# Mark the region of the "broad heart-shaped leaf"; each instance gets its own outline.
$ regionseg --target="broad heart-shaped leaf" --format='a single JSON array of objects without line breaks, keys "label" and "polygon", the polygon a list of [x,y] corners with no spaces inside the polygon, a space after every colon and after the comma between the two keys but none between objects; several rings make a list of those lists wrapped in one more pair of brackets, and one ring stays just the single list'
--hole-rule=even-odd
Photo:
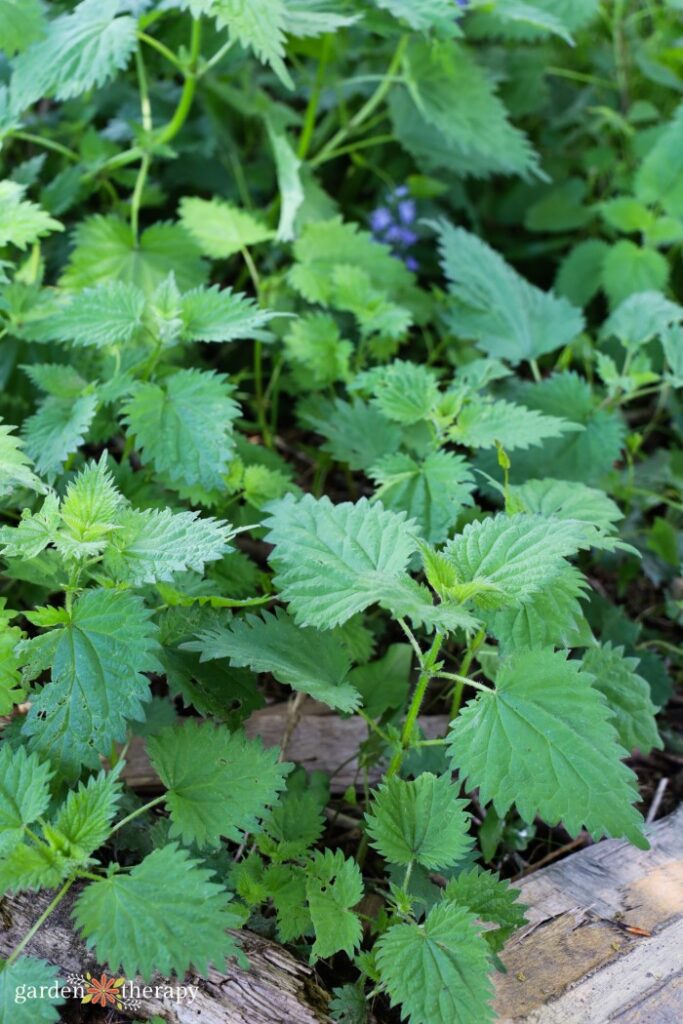
[{"label": "broad heart-shaped leaf", "polygon": [[111,830],[111,823],[116,813],[122,793],[122,785],[119,779],[120,771],[102,772],[85,782],[80,783],[78,789],[70,791],[54,822],[54,827],[63,839],[68,840],[70,856],[83,860],[98,848],[108,837]]},{"label": "broad heart-shaped leaf", "polygon": [[243,294],[233,292],[230,288],[222,289],[213,287],[192,289],[181,298],[182,340],[192,342],[225,342],[237,339],[258,337],[262,332],[263,327],[271,320],[274,314],[258,308],[250,298]]},{"label": "broad heart-shaped leaf", "polygon": [[665,290],[671,269],[664,255],[655,249],[639,245],[629,239],[622,239],[612,245],[605,257],[602,273],[602,285],[607,294],[612,310],[633,294],[651,290]]},{"label": "broad heart-shaped leaf", "polygon": [[475,482],[468,463],[464,457],[443,450],[429,454],[422,462],[415,461],[410,455],[402,453],[391,454],[383,458],[367,472],[379,487],[375,494],[389,510],[406,513],[420,524],[423,536],[431,543],[439,543],[445,540],[463,507],[471,505]]},{"label": "broad heart-shaped leaf", "polygon": [[11,88],[15,107],[23,109],[42,97],[53,96],[60,100],[70,99],[94,87],[102,86],[116,71],[124,69],[136,45],[136,19],[129,15],[117,16],[122,8],[118,0],[83,0],[72,13],[62,15],[51,22],[46,36],[33,44],[15,62]]},{"label": "broad heart-shaped leaf", "polygon": [[490,968],[489,947],[472,913],[450,901],[443,901],[432,908],[422,923],[405,923],[393,925],[377,942],[375,951],[382,982],[388,992],[392,1006],[400,1006],[403,1018],[411,1024],[489,1024],[494,1018],[490,1003],[493,992],[488,973]]},{"label": "broad heart-shaped leaf", "polygon": [[87,591],[74,603],[72,611],[64,615],[63,624],[50,639],[53,647],[51,680],[34,696],[23,730],[30,738],[31,747],[54,762],[64,775],[76,775],[81,765],[99,768],[99,754],[109,754],[112,741],[125,739],[127,719],[143,719],[143,702],[149,699],[149,684],[143,673],[161,670],[157,658],[156,627],[150,620],[151,614],[140,598],[128,592],[98,589]]},{"label": "broad heart-shaped leaf", "polygon": [[586,546],[584,525],[570,520],[556,520],[522,513],[511,516],[501,513],[487,519],[467,524],[462,533],[449,542],[443,552],[458,574],[456,587],[462,587],[462,598],[470,596],[483,608],[492,609],[523,603],[557,577],[566,565],[565,558]]},{"label": "broad heart-shaped leaf", "polygon": [[221,626],[199,633],[197,640],[183,645],[184,649],[200,652],[202,661],[228,657],[232,666],[252,668],[255,672],[271,672],[278,681],[344,712],[354,711],[360,703],[360,694],[348,681],[350,661],[344,649],[330,632],[321,633],[314,629],[298,627],[286,613],[278,609],[275,615],[264,612],[261,616],[247,615],[242,619],[233,619],[228,626]]},{"label": "broad heart-shaped leaf", "polygon": [[274,581],[291,608],[297,623],[327,629],[342,623],[374,603],[388,599],[391,588],[404,574],[410,558],[417,548],[416,525],[402,514],[386,511],[380,503],[372,505],[366,499],[334,505],[327,496],[317,500],[308,494],[297,502],[289,495],[270,506],[270,516],[264,523],[269,532],[265,540],[275,546],[270,558],[277,572]]},{"label": "broad heart-shaped leaf", "polygon": [[161,384],[141,383],[123,408],[128,429],[135,435],[143,460],[153,462],[157,472],[174,485],[200,485],[208,490],[226,490],[224,476],[233,452],[233,422],[239,414],[239,407],[231,398],[232,386],[223,375],[197,369],[180,369]]},{"label": "broad heart-shaped leaf", "polygon": [[656,143],[650,148],[636,175],[636,193],[639,199],[649,204],[654,203],[661,205],[666,212],[674,217],[683,216],[683,143],[682,139],[683,123],[683,108],[679,106],[674,116],[663,132],[658,135]]},{"label": "broad heart-shaped leaf", "polygon": [[428,366],[397,359],[388,365],[375,368],[357,376],[354,382],[354,390],[369,390],[373,396],[373,402],[387,419],[406,425],[411,425],[430,416],[440,397],[436,375]]},{"label": "broad heart-shaped leaf", "polygon": [[540,480],[529,480],[523,484],[512,486],[510,489],[516,500],[520,502],[529,513],[562,519],[569,519],[585,523],[599,531],[608,533],[613,532],[615,523],[624,517],[618,505],[601,490],[576,482],[547,478]]},{"label": "broad heart-shaped leaf", "polygon": [[158,223],[143,231],[137,244],[129,224],[114,215],[95,215],[80,222],[74,233],[74,249],[59,282],[63,287],[77,291],[113,280],[118,280],[135,285],[149,296],[172,272],[181,291],[204,284],[208,269],[195,242],[180,224]]},{"label": "broad heart-shaped leaf", "polygon": [[392,777],[374,793],[370,811],[366,816],[367,828],[371,843],[387,861],[393,864],[406,865],[417,863],[431,870],[451,866],[463,858],[474,844],[468,833],[469,815],[464,811],[467,801],[457,798],[458,789],[447,775],[438,777],[426,771],[412,782]]},{"label": "broad heart-shaped leaf", "polygon": [[15,750],[6,741],[0,748],[0,851],[6,852],[18,843],[22,837],[24,825],[29,825],[44,813],[50,801],[49,782],[53,774],[48,764],[42,763],[35,754],[28,754],[22,746]]},{"label": "broad heart-shaped leaf", "polygon": [[538,446],[547,438],[558,438],[567,433],[582,431],[582,426],[557,417],[545,416],[522,405],[502,400],[492,401],[477,397],[467,403],[459,415],[456,423],[449,431],[449,437],[459,444],[478,449],[494,448],[497,442],[508,451]]},{"label": "broad heart-shaped leaf", "polygon": [[628,752],[637,749],[643,754],[648,754],[652,748],[663,749],[663,743],[659,735],[655,719],[656,709],[652,702],[649,683],[637,673],[638,659],[625,656],[623,647],[616,647],[608,642],[600,646],[591,646],[585,653],[582,663],[584,670],[593,676],[595,688],[604,695],[611,713],[610,717],[619,737],[619,741]]},{"label": "broad heart-shaped leaf", "polygon": [[452,325],[456,333],[473,339],[488,355],[507,360],[514,365],[524,360],[534,359],[568,344],[583,330],[584,322],[581,312],[565,299],[542,291],[525,280],[496,252],[476,236],[442,221],[439,228],[442,263],[454,301]]},{"label": "broad heart-shaped leaf", "polygon": [[350,361],[353,351],[353,345],[342,338],[336,320],[331,315],[317,312],[297,318],[292,324],[284,340],[285,348],[288,360],[295,364],[296,381],[312,389],[320,389],[328,387],[338,380],[346,380],[350,375]]},{"label": "broad heart-shaped leaf", "polygon": [[227,202],[216,198],[207,200],[196,197],[187,197],[182,200],[180,206],[180,215],[182,224],[203,254],[213,259],[226,259],[246,248],[269,240],[274,237],[274,232],[249,212],[242,210]]},{"label": "broad heart-shaped leaf", "polygon": [[57,1007],[64,1004],[64,998],[60,996],[54,998],[49,996],[38,999],[28,999],[24,1002],[17,1001],[17,992],[26,992],[30,987],[52,989],[62,983],[56,967],[46,961],[32,957],[22,956],[11,964],[0,967],[0,1020],[13,1024],[51,1024],[61,1019]]},{"label": "broad heart-shaped leaf", "polygon": [[13,181],[0,181],[0,246],[11,244],[23,250],[30,244],[49,233],[63,230],[63,225],[52,217],[37,204],[23,198],[25,187]]},{"label": "broad heart-shaped leaf", "polygon": [[232,733],[224,726],[188,719],[185,724],[166,729],[148,741],[148,752],[152,763],[167,789],[166,799],[172,822],[170,834],[172,838],[179,836],[184,843],[195,843],[201,846],[218,846],[221,835],[240,842],[244,832],[253,830],[282,789],[290,766],[278,763],[278,748],[264,749],[260,741],[247,739],[243,732]]},{"label": "broad heart-shaped leaf", "polygon": [[593,641],[592,634],[582,611],[579,601],[584,598],[589,583],[575,566],[565,563],[548,584],[533,594],[521,605],[502,608],[486,616],[487,629],[499,642],[501,650],[505,652],[521,648],[585,646]]},{"label": "broad heart-shaped leaf", "polygon": [[16,53],[24,50],[45,32],[44,12],[40,0],[0,0],[0,47],[5,54],[10,57]]},{"label": "broad heart-shaped leaf", "polygon": [[323,852],[315,852],[308,866],[308,875],[306,883],[306,893],[316,936],[311,956],[322,958],[328,957],[341,950],[345,951],[350,958],[363,937],[361,922],[351,909],[359,903],[363,895],[363,881],[361,872],[355,860],[345,858],[343,852],[327,849]]},{"label": "broad heart-shaped leaf", "polygon": [[338,399],[333,401],[315,396],[311,396],[298,406],[299,417],[303,422],[325,438],[323,450],[330,453],[336,461],[348,464],[352,470],[366,470],[385,456],[397,450],[401,441],[401,431],[398,425],[389,421],[376,407],[357,398],[351,403]]},{"label": "broad heart-shaped leaf", "polygon": [[602,338],[617,337],[625,349],[636,350],[655,338],[664,336],[669,328],[683,321],[683,306],[664,297],[661,292],[637,292],[623,301],[606,320],[600,332]]},{"label": "broad heart-shaped leaf", "polygon": [[632,805],[638,799],[635,774],[621,761],[627,752],[618,744],[608,705],[578,661],[568,661],[566,653],[545,649],[514,652],[500,664],[495,691],[480,695],[466,707],[451,725],[449,749],[453,764],[470,790],[478,787],[481,803],[492,801],[499,816],[506,813],[514,803],[526,822],[539,816],[552,825],[561,821],[572,836],[585,827],[595,839],[601,836],[625,837],[643,849],[649,848],[642,831],[642,818]]},{"label": "broad heart-shaped leaf", "polygon": [[12,432],[17,428],[3,424],[0,418],[0,498],[9,495],[16,489],[22,487],[40,493],[45,493],[45,486],[31,469],[31,459],[23,452],[24,442]]},{"label": "broad heart-shaped leaf", "polygon": [[[75,903],[73,917],[89,947],[94,949],[99,962],[116,972],[121,966],[128,977],[140,973],[146,981],[156,972],[181,976],[192,966],[201,974],[206,974],[210,963],[221,969],[226,958],[238,954],[238,950],[227,929],[240,925],[242,919],[229,907],[229,894],[212,880],[213,872],[201,866],[174,843],[154,851],[128,872],[115,871],[100,881],[89,884]],[[163,885],[163,900],[159,895]]]},{"label": "broad heart-shaped leaf", "polygon": [[508,882],[500,880],[496,874],[475,867],[461,873],[447,884],[445,898],[474,913],[478,920],[498,924],[498,929],[484,931],[484,937],[494,951],[499,951],[511,934],[525,923],[525,906],[516,902],[521,890],[513,889]]},{"label": "broad heart-shaped leaf", "polygon": [[143,511],[128,509],[118,517],[117,528],[112,534],[103,560],[104,569],[117,581],[137,586],[147,583],[172,580],[174,574],[190,569],[201,573],[206,563],[218,560],[231,549],[228,542],[233,534],[230,526],[222,521],[200,516],[195,512],[172,513],[168,510],[147,509]]},{"label": "broad heart-shaped leaf", "polygon": [[45,399],[36,412],[24,422],[22,431],[27,453],[33,458],[37,471],[51,480],[61,471],[64,461],[84,442],[95,415],[98,403],[96,394],[90,393],[74,400],[50,396]]}]

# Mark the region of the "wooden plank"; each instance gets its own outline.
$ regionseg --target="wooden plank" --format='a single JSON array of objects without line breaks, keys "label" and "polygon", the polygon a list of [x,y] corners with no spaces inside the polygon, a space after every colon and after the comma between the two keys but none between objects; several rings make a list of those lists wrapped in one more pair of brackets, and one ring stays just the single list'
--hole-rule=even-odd
[{"label": "wooden plank", "polygon": [[[612,840],[593,845],[550,867],[541,870],[518,883],[530,924],[512,938],[501,955],[509,973],[496,977],[496,1008],[504,1024],[605,1024],[616,1020],[624,1024],[664,1020],[671,1024],[683,1019],[683,809],[648,828],[652,849],[643,852],[623,841]],[[627,931],[632,927],[652,934],[649,938]]]}]

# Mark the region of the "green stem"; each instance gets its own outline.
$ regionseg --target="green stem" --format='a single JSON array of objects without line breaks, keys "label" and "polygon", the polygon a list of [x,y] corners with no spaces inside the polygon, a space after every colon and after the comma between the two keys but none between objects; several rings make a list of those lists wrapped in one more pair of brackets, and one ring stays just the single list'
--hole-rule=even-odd
[{"label": "green stem", "polygon": [[486,636],[485,630],[481,629],[475,636],[471,643],[468,647],[459,667],[458,675],[460,678],[455,680],[457,684],[454,692],[451,707],[450,719],[457,717],[462,701],[464,687],[467,683],[462,680],[467,677],[472,663]]},{"label": "green stem", "polygon": [[343,143],[354,130],[362,125],[382,102],[392,85],[395,74],[401,64],[409,39],[408,35],[403,35],[399,40],[389,66],[378,87],[372,95],[360,109],[351,118],[348,123],[335,134],[311,162],[311,166],[314,167],[325,161],[329,153],[335,150]]},{"label": "green stem", "polygon": [[400,770],[405,752],[410,746],[415,727],[426,693],[430,681],[434,674],[434,668],[444,639],[442,634],[437,633],[429,651],[423,660],[423,666],[411,702],[401,734],[401,744],[400,749],[396,751],[390,763],[386,777],[391,778]]},{"label": "green stem", "polygon": [[321,54],[316,73],[316,77],[306,110],[301,134],[298,147],[298,158],[304,160],[308,153],[314,132],[319,103],[323,85],[325,72],[329,58],[331,46],[331,34],[325,34],[322,39]]},{"label": "green stem", "polygon": [[419,665],[421,666],[423,661],[423,654],[415,636],[410,628],[407,624],[404,619],[398,617],[397,621],[410,643],[415,653]]},{"label": "green stem", "polygon": [[149,802],[119,821],[111,830],[110,835],[112,835],[117,831],[138,817],[162,803],[166,798],[166,794],[162,794]]},{"label": "green stem", "polygon": [[225,56],[234,45],[235,41],[234,39],[229,39],[225,44],[221,46],[203,66],[200,72],[197,76],[199,78],[203,77],[207,72]]},{"label": "green stem", "polygon": [[53,899],[29,930],[7,959],[5,966],[6,968],[17,959],[43,924],[59,904],[76,879],[72,878],[66,881]]},{"label": "green stem", "polygon": [[172,51],[162,43],[155,38],[140,30],[137,34],[137,38],[141,41],[145,43],[165,57],[180,73],[184,74],[185,69],[182,63]]},{"label": "green stem", "polygon": [[539,383],[542,379],[538,363],[536,359],[530,359],[530,367],[535,381]]},{"label": "green stem", "polygon": [[376,146],[396,141],[394,134],[384,134],[361,140],[339,148],[327,154],[324,158],[319,160],[318,164],[330,161],[339,157],[339,156],[352,154],[361,149]]},{"label": "green stem", "polygon": [[386,743],[391,745],[392,741],[388,735],[375,721],[370,715],[361,708],[359,708],[356,713],[365,720],[370,729],[378,735]]},{"label": "green stem", "polygon": [[189,114],[196,90],[197,79],[196,75],[198,59],[200,54],[201,40],[201,23],[199,19],[193,19],[190,47],[190,56],[189,65],[185,73],[186,77],[177,107],[171,119],[161,131],[156,141],[161,145],[168,143],[176,136],[184,124]]},{"label": "green stem", "polygon": [[13,131],[10,137],[47,148],[63,156],[73,162],[78,162],[80,159],[79,154],[60,143],[23,131]]},{"label": "green stem", "polygon": [[454,673],[444,672],[439,672],[435,674],[434,678],[455,681],[462,688],[469,686],[474,688],[480,691],[489,693],[493,692],[491,688],[469,677]]}]

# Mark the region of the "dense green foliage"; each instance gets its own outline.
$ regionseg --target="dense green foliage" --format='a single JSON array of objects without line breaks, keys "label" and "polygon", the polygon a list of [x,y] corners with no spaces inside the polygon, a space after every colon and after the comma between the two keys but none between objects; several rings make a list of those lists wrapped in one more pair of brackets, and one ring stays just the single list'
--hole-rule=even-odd
[{"label": "dense green foliage", "polygon": [[[525,919],[508,881],[535,837],[620,836],[646,847],[636,774],[626,762],[671,740],[656,721],[683,661],[673,639],[683,617],[679,531],[683,498],[683,306],[678,304],[683,236],[681,0],[0,0],[0,549],[3,577],[0,617],[0,892],[56,889],[54,905],[76,884],[73,923],[104,966],[132,975],[207,969],[241,953],[231,929],[258,928],[320,965],[335,991],[330,1013],[345,1024],[404,1019],[414,1024],[479,1024],[492,1019],[490,974],[505,940]],[[287,739],[307,696],[366,723],[355,788],[331,796],[329,777],[306,771],[244,731],[244,721],[268,699],[281,702]],[[14,987],[53,981],[51,965],[25,955],[22,942],[0,971],[0,1021],[57,1020],[52,1003],[14,1005]],[[162,792],[146,804],[125,785],[123,768],[131,741],[144,742]],[[447,734],[426,740],[420,722],[424,711],[448,713]]]}]

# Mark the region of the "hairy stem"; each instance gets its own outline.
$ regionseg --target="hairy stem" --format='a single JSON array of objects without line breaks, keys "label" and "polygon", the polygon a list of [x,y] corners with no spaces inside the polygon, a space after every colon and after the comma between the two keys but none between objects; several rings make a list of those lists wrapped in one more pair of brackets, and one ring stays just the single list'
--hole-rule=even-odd
[{"label": "hairy stem", "polygon": [[12,952],[5,963],[5,967],[11,965],[20,955],[43,924],[56,908],[73,884],[76,879],[70,877],[63,885],[50,903],[25,935],[21,941]]},{"label": "hairy stem", "polygon": [[426,693],[430,681],[433,677],[436,663],[443,641],[443,634],[437,633],[430,649],[423,660],[422,669],[411,702],[401,734],[401,744],[400,749],[396,751],[390,763],[386,777],[391,779],[400,769],[406,749],[409,748],[415,727]]}]

